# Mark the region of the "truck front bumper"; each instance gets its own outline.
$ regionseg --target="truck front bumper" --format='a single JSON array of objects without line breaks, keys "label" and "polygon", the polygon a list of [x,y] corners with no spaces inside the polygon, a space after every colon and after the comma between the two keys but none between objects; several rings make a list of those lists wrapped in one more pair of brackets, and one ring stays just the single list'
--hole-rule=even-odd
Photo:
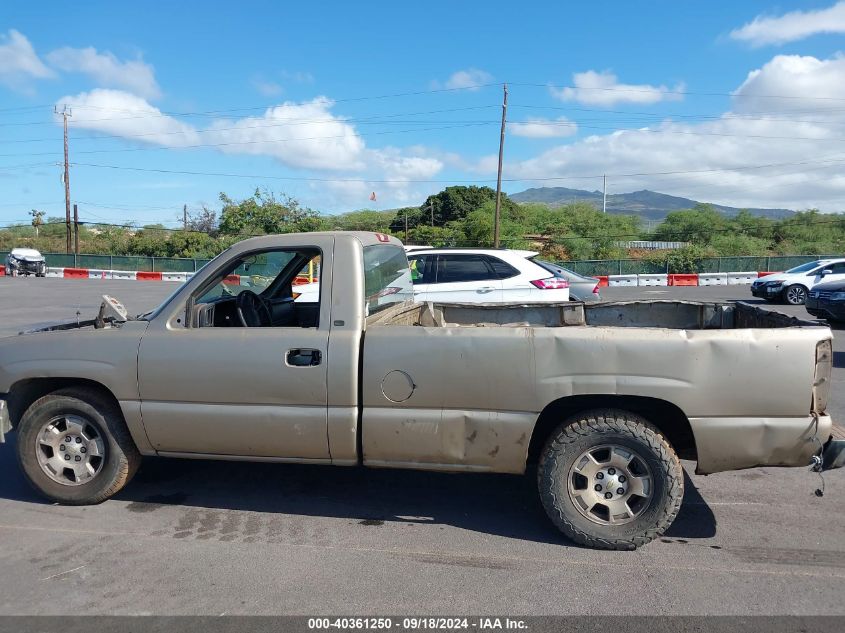
[{"label": "truck front bumper", "polygon": [[7,401],[0,396],[0,443],[4,443],[4,435],[13,429],[9,415]]}]

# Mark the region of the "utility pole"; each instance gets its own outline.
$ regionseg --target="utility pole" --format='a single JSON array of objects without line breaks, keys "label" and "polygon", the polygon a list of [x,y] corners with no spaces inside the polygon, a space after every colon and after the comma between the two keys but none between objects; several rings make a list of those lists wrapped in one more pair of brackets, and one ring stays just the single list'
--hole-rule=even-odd
[{"label": "utility pole", "polygon": [[406,245],[408,242],[408,212],[407,208],[405,209],[404,220],[405,227],[404,232],[404,241]]},{"label": "utility pole", "polygon": [[73,204],[73,216],[74,238],[74,252],[75,256],[74,261],[75,265],[78,265],[79,247],[79,229],[78,208],[77,204]]},{"label": "utility pole", "polygon": [[506,126],[507,100],[508,92],[506,82],[503,86],[503,95],[502,116],[500,138],[498,161],[497,186],[494,219],[494,248],[499,248],[499,232],[501,201],[501,189],[503,158],[503,154]]},{"label": "utility pole", "polygon": [[607,191],[607,178],[605,174],[603,177],[603,213],[606,213]]},{"label": "utility pole", "polygon": [[[64,180],[66,213],[66,252],[71,254],[71,221],[70,198],[69,173],[68,148],[68,117],[73,115],[70,110],[65,104],[61,113],[63,117],[64,143]],[[59,114],[58,110],[54,108],[54,113]]]},{"label": "utility pole", "polygon": [[188,225],[187,216],[187,206],[185,203],[183,206],[183,230],[187,231],[187,223]]},{"label": "utility pole", "polygon": [[431,223],[432,229],[435,225],[434,214],[434,205],[433,198],[430,203]]}]

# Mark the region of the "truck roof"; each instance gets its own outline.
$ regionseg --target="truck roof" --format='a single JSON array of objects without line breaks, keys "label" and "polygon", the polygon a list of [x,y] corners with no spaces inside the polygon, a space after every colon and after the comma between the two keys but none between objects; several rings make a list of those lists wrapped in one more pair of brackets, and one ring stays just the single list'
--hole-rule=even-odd
[{"label": "truck roof", "polygon": [[301,245],[306,236],[310,235],[317,236],[329,236],[342,239],[356,239],[364,246],[383,244],[391,244],[402,248],[402,243],[398,238],[380,233],[361,231],[325,231],[320,232],[277,234],[266,235],[250,238],[240,241],[232,246],[230,252],[240,252],[253,250],[257,248],[292,245],[291,246]]}]

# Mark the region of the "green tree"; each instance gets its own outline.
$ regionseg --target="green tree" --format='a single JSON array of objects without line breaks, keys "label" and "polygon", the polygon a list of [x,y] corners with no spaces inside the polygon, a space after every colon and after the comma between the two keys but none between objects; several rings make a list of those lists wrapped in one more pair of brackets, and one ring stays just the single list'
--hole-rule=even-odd
[{"label": "green tree", "polygon": [[30,212],[32,219],[31,223],[34,228],[36,237],[38,237],[39,233],[39,227],[44,224],[43,218],[46,212],[33,209]]},{"label": "green tree", "polygon": [[319,229],[323,226],[318,213],[309,208],[301,206],[295,198],[282,194],[278,200],[275,194],[266,190],[257,189],[252,196],[240,201],[235,201],[222,191],[219,197],[223,206],[220,213],[219,232],[223,235],[251,235],[288,233]]},{"label": "green tree", "polygon": [[670,212],[654,232],[655,240],[689,242],[694,244],[706,246],[710,244],[715,234],[727,228],[727,221],[725,217],[710,205],[699,204],[694,209]]}]

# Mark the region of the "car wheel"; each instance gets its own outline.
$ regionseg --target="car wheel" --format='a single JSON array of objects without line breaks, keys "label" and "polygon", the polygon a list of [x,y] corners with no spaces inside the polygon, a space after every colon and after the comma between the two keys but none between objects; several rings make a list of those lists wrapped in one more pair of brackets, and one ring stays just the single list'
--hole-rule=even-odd
[{"label": "car wheel", "polygon": [[799,284],[795,284],[787,287],[784,291],[783,295],[786,302],[790,305],[804,305],[807,297],[807,289],[803,286]]},{"label": "car wheel", "polygon": [[566,536],[583,545],[602,549],[631,550],[644,545],[664,533],[677,516],[683,497],[683,470],[676,454],[659,431],[640,416],[622,410],[596,410],[577,415],[563,423],[549,438],[542,452],[538,468],[538,484],[542,503],[550,519]]},{"label": "car wheel", "polygon": [[56,502],[73,505],[95,504],[104,501],[122,489],[132,477],[140,464],[141,457],[130,435],[118,406],[96,391],[85,389],[64,389],[40,398],[25,411],[18,426],[17,450],[19,462],[28,481],[42,495]]}]

